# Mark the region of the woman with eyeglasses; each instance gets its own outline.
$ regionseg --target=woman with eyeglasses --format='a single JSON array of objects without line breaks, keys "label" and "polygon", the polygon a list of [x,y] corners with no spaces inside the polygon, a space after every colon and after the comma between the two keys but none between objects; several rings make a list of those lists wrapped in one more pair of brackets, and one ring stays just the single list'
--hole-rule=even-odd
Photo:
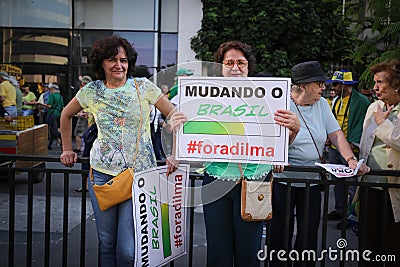
[{"label": "woman with eyeglasses", "polygon": [[[315,166],[315,162],[320,162],[327,137],[337,148],[353,170],[357,167],[358,161],[355,157],[345,136],[332,113],[326,99],[321,98],[325,86],[326,76],[317,60],[297,64],[292,69],[291,109],[300,119],[301,127],[294,141],[289,145],[288,156],[289,164],[295,166]],[[292,250],[292,241],[294,234],[294,226],[296,221],[296,238],[293,249],[301,255],[304,250],[317,252],[318,229],[320,220],[321,206],[321,194],[320,187],[311,183],[308,191],[305,183],[288,183],[274,181],[272,193],[273,217],[270,223],[270,242],[267,251],[278,251],[282,250],[288,252]],[[319,173],[283,171],[283,166],[274,166],[274,177],[281,178],[295,178],[320,180]],[[289,261],[281,261],[276,254],[270,259],[270,266],[293,266]],[[307,261],[305,265],[303,261],[294,261],[294,266],[315,266],[315,260]],[[370,170],[364,165],[359,170],[360,175]],[[288,193],[291,198],[287,204]],[[283,258],[289,259],[287,255]]]},{"label": "woman with eyeglasses", "polygon": [[[261,243],[263,222],[250,222],[244,221],[241,217],[241,185],[240,181],[241,173],[238,163],[224,162],[206,162],[203,182],[202,195],[207,241],[207,266],[259,266],[260,263],[257,257],[257,253],[261,248]],[[214,55],[215,62],[220,64],[223,77],[243,77],[254,76],[255,58],[252,53],[250,45],[237,41],[229,41],[221,44]],[[243,174],[246,179],[264,179],[273,168],[273,166],[266,164],[252,164],[244,162],[241,165]],[[299,128],[299,123],[298,119],[293,112],[287,111],[283,111],[278,114],[289,126],[291,138],[293,140]]]},{"label": "woman with eyeglasses", "polygon": [[[241,163],[242,172],[238,163],[226,162],[204,162],[205,170],[202,189],[202,201],[206,228],[207,248],[207,267],[214,267],[233,266],[238,267],[261,266],[257,254],[261,249],[263,222],[252,222],[244,221],[241,217],[241,172],[246,179],[265,179],[274,166],[267,164],[252,164],[244,162]],[[238,41],[230,41],[221,44],[213,56],[223,77],[249,77],[254,75],[255,59],[249,45]],[[299,118],[290,110],[279,110],[274,113],[276,123],[289,129],[289,142],[293,141],[300,128]],[[182,112],[175,112],[171,119],[171,127],[175,129],[180,124],[188,120]]]}]

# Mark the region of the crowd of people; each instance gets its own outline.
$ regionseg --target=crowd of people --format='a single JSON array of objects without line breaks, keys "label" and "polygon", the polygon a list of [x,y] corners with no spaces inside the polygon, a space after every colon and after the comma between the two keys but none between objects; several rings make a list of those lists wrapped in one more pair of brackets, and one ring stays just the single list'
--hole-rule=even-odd
[{"label": "crowd of people", "polygon": [[[30,86],[24,85],[21,86],[17,79],[5,72],[0,72],[0,117],[4,117],[6,121],[18,120],[18,116],[32,116],[36,124],[48,124],[49,128],[48,146],[48,150],[52,150],[54,141],[61,149],[60,119],[61,111],[63,110],[65,102],[58,84],[52,83],[40,84],[37,90],[32,90]],[[77,118],[74,127],[75,146],[74,151],[78,153],[82,153],[84,146],[82,139],[83,134],[88,128],[88,113],[83,111],[77,114]],[[89,75],[85,75],[80,78],[81,88],[93,80]]]},{"label": "crowd of people", "polygon": [[[83,86],[60,114],[51,113],[55,117],[60,117],[60,129],[62,141],[61,163],[69,167],[73,166],[81,149],[78,138],[74,149],[72,139],[72,119],[76,114],[84,120],[90,113],[97,125],[98,135],[90,152],[90,164],[92,180],[88,179],[88,190],[95,214],[100,250],[100,262],[102,266],[132,265],[135,259],[132,208],[132,201],[128,200],[116,205],[105,211],[100,210],[92,185],[102,185],[129,167],[135,166],[135,172],[157,166],[157,160],[165,158],[160,142],[161,128],[167,126],[174,131],[188,119],[184,114],[173,110],[177,102],[170,101],[177,93],[178,88],[172,88],[172,95],[167,85],[160,89],[147,78],[133,76],[137,55],[136,51],[126,39],[114,35],[96,41],[92,49],[91,60],[96,77]],[[356,176],[348,179],[384,183],[399,183],[399,178],[367,175],[370,169],[400,170],[400,61],[393,60],[380,63],[371,68],[374,78],[373,96],[357,90],[351,71],[338,69],[329,80],[318,61],[301,62],[291,68],[291,97],[289,110],[278,110],[274,115],[275,122],[289,130],[289,142],[288,156],[290,165],[312,166],[321,161],[324,150],[328,146],[330,162],[345,165],[355,170],[360,158],[365,159]],[[308,187],[303,183],[283,183],[286,178],[297,178],[313,180],[321,179],[318,173],[285,171],[284,166],[264,164],[234,163],[228,162],[205,162],[202,197],[207,241],[207,266],[260,266],[257,254],[261,247],[263,222],[249,222],[242,219],[240,214],[241,196],[240,178],[253,179],[265,179],[271,175],[281,179],[273,182],[272,200],[273,206],[273,217],[270,223],[270,239],[269,250],[291,250],[292,246],[299,253],[306,250],[317,251],[318,233],[321,215],[321,188],[313,183]],[[335,210],[328,214],[328,219],[342,219],[346,214],[344,201],[354,198],[356,189],[360,191],[361,215],[368,219],[360,222],[359,248],[369,249],[376,255],[383,252],[379,241],[382,237],[387,243],[385,252],[400,256],[398,242],[400,234],[400,190],[395,188],[383,191],[381,187],[361,188],[350,187],[348,197],[343,186],[338,185],[334,190],[335,200]],[[230,41],[221,44],[214,55],[214,62],[218,63],[223,77],[255,77],[255,58],[249,45],[239,41]],[[287,263],[271,257],[270,266],[296,265],[315,266],[315,261]],[[166,158],[168,173],[172,173],[179,165],[173,153]],[[47,104],[40,104],[49,112],[56,104],[55,94],[50,94]],[[387,207],[386,225],[381,225],[380,215],[383,207]],[[80,138],[87,125],[85,121],[84,126],[75,130],[74,136]],[[190,70],[178,69],[176,75],[193,75]],[[321,96],[330,84],[329,101]],[[383,237],[374,228],[386,228],[387,235]],[[338,229],[345,229],[346,225],[337,224]],[[289,232],[284,231],[288,225]]]},{"label": "crowd of people", "polygon": [[[0,72],[0,117],[10,122],[14,116],[35,116],[39,123],[47,123],[49,127],[48,149],[52,150],[54,141],[62,147],[61,162],[66,166],[73,166],[79,155],[89,156],[93,182],[88,181],[87,187],[95,213],[100,249],[100,261],[103,266],[132,265],[134,258],[134,246],[132,201],[125,201],[105,211],[100,210],[93,189],[93,184],[104,184],[129,166],[135,166],[136,171],[154,167],[165,159],[171,174],[179,164],[171,153],[164,153],[161,138],[163,126],[175,130],[187,120],[185,114],[173,111],[179,100],[176,80],[170,90],[167,84],[159,88],[146,77],[133,76],[138,53],[126,39],[114,35],[97,41],[93,45],[91,57],[95,78],[85,75],[80,77],[81,86],[75,97],[66,105],[57,83],[43,84],[41,94],[37,95],[27,86],[21,86],[16,79],[5,72]],[[322,155],[327,151],[329,163],[345,165],[355,170],[360,157],[364,162],[356,175],[345,180],[378,183],[400,183],[398,177],[368,175],[369,169],[400,170],[400,60],[388,60],[372,66],[371,71],[374,76],[374,85],[373,89],[357,88],[358,83],[350,70],[336,70],[329,80],[318,61],[301,62],[291,68],[291,98],[289,110],[278,110],[274,115],[275,122],[289,130],[289,165],[314,166],[315,162],[323,161]],[[308,189],[304,183],[290,183],[282,182],[285,178],[322,179],[317,173],[283,171],[285,166],[264,164],[236,163],[228,162],[204,162],[204,174],[202,195],[207,242],[207,266],[260,266],[257,253],[260,249],[264,222],[248,222],[243,220],[240,213],[241,197],[241,178],[254,179],[280,178],[279,182],[274,181],[272,195],[273,217],[270,223],[269,250],[289,250],[294,249],[300,253],[306,250],[317,251],[318,233],[321,215],[321,188],[313,183]],[[327,215],[327,220],[340,220],[336,226],[343,231],[349,226],[343,220],[347,215],[346,207],[358,197],[360,202],[359,223],[359,249],[370,249],[374,255],[389,253],[400,257],[398,241],[400,234],[400,189],[393,188],[349,186],[347,190],[342,183],[334,186],[334,210]],[[220,72],[223,77],[256,77],[265,76],[255,72],[255,59],[250,45],[237,41],[230,41],[221,44],[214,54],[214,62],[220,66]],[[98,137],[84,155],[85,143],[83,136],[94,122],[98,129]],[[176,72],[176,77],[193,75],[193,71],[180,67]],[[270,266],[283,266],[283,262],[276,258],[270,258]],[[314,261],[288,263],[295,265],[316,266]],[[377,266],[368,262],[361,262],[362,266]],[[328,87],[330,91],[326,98],[321,97]],[[386,229],[384,237],[376,229]],[[388,216],[384,221],[380,220],[382,213]],[[380,246],[382,239],[386,245],[384,249]],[[73,117],[77,123],[72,126]],[[216,192],[220,197],[214,199]],[[332,174],[330,179],[337,180]],[[140,149],[136,150],[136,142]]]},{"label": "crowd of people", "polygon": [[1,104],[0,116],[5,118],[6,121],[18,120],[18,116],[32,116],[36,124],[40,124],[45,123],[49,125],[49,136],[48,149],[51,150],[54,139],[61,145],[61,136],[59,130],[60,125],[59,118],[64,105],[64,100],[60,93],[60,89],[58,83],[42,84],[42,91],[38,97],[28,86],[20,84],[15,77],[11,76],[6,72],[0,72],[0,106]]}]

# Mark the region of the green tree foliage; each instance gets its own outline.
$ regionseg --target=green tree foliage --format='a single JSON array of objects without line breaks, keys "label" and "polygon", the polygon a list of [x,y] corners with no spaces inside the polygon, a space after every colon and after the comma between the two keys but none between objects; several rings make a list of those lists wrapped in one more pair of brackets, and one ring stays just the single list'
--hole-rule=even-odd
[{"label": "green tree foliage", "polygon": [[208,61],[213,61],[213,54],[217,49],[220,43],[231,40],[238,40],[250,44],[257,59],[256,71],[269,72],[277,76],[290,76],[290,69],[293,65],[303,61],[312,60],[317,60],[326,66],[340,62],[355,45],[354,36],[349,29],[348,21],[343,19],[342,12],[342,0],[315,0],[311,1],[299,0],[238,0],[234,1],[212,0],[203,0],[203,14],[202,27],[191,40],[192,49],[196,52],[197,59]]},{"label": "green tree foliage", "polygon": [[[400,1],[392,0],[369,0],[367,11],[365,16],[359,19],[357,31],[361,36],[365,36],[362,43],[357,47],[355,51],[350,51],[349,59],[352,59],[354,64],[364,66],[364,71],[360,77],[360,82],[361,86],[369,87],[373,87],[373,78],[370,71],[371,66],[387,59],[400,58]],[[360,7],[364,4],[361,0],[358,5],[354,5],[353,14],[359,13]]]}]

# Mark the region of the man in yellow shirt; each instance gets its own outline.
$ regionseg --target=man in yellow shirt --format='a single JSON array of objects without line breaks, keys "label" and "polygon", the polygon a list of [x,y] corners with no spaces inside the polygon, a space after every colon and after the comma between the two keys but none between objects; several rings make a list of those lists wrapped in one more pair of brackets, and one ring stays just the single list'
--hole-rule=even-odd
[{"label": "man in yellow shirt", "polygon": [[12,84],[8,81],[9,75],[5,72],[0,72],[0,100],[2,103],[2,105],[9,115],[13,117],[17,116],[16,97],[16,90]]},{"label": "man in yellow shirt", "polygon": [[[332,111],[347,139],[353,151],[354,155],[358,156],[359,152],[359,145],[363,129],[362,127],[366,112],[370,103],[367,97],[366,97],[352,87],[359,81],[353,81],[352,72],[345,70],[341,70],[339,71],[335,71],[331,80],[326,81],[327,83],[331,83],[336,92],[336,96],[332,102]],[[355,186],[349,186],[349,196],[345,197],[345,189],[343,185],[334,185],[335,205],[335,210],[328,214],[328,220],[337,220],[342,219],[343,215],[346,215],[345,202],[348,198],[351,203],[355,193]],[[348,162],[353,158],[344,159],[336,148],[337,147],[331,146],[329,153],[329,160],[331,164],[337,164],[348,165]],[[342,229],[343,225],[339,223],[336,228]],[[347,178],[349,180],[355,180],[356,176]],[[331,179],[337,179],[335,176],[331,175]]]}]

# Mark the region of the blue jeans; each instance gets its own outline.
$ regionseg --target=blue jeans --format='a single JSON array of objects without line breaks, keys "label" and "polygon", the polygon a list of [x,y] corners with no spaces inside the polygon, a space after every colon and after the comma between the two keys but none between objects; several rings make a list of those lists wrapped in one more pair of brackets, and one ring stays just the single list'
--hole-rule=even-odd
[{"label": "blue jeans", "polygon": [[[261,248],[262,230],[263,222],[250,222],[244,221],[241,217],[241,184],[235,185],[235,182],[217,180],[205,173],[203,181],[202,197],[204,206],[203,206],[206,230],[207,246],[207,267],[241,267],[260,266],[260,262],[257,258],[257,253]],[[204,186],[213,182],[212,189],[205,189]]]},{"label": "blue jeans", "polygon": [[17,115],[17,109],[15,105],[14,106],[10,106],[4,107],[4,108],[11,117],[16,117]]},{"label": "blue jeans", "polygon": [[[134,262],[134,234],[133,211],[133,207],[132,200],[130,199],[110,208],[105,211],[100,210],[95,196],[90,178],[88,178],[88,189],[93,208],[96,221],[97,230],[100,248],[100,266],[104,267],[119,266],[133,266]],[[113,176],[93,170],[93,177],[94,183],[100,185],[104,184],[112,178]]]},{"label": "blue jeans", "polygon": [[25,116],[34,115],[35,110],[33,109],[22,109],[22,116]]},{"label": "blue jeans", "polygon": [[[350,196],[345,196],[345,186],[343,185],[335,185],[334,187],[335,205],[335,209],[338,214],[343,214],[345,204],[346,200],[350,205],[354,197],[356,189],[356,186],[349,186],[348,191],[348,195]],[[331,148],[329,150],[329,160],[331,164],[340,164],[348,166],[348,164],[344,158],[341,155],[338,150]],[[330,175],[332,180],[339,180],[356,181],[357,177],[358,176],[354,176],[345,178],[338,178],[334,175]],[[357,153],[356,156],[358,156]]]}]

